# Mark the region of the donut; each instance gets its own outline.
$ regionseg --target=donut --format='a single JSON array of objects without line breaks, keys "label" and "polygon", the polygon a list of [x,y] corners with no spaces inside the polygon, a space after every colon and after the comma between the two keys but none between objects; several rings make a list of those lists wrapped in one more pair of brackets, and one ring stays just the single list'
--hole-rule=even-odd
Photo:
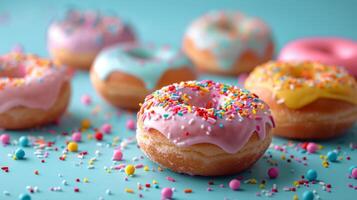
[{"label": "donut", "polygon": [[245,72],[250,72],[254,67],[271,59],[274,51],[274,46],[271,33],[269,28],[261,19],[246,16],[239,12],[216,11],[208,13],[194,21],[188,28],[183,40],[183,47],[184,51],[189,57],[198,69],[208,72],[225,75],[236,75]]},{"label": "donut", "polygon": [[81,12],[76,10],[69,10],[64,18],[53,22],[48,29],[47,38],[47,44],[49,52],[52,57],[56,62],[78,69],[83,69],[88,70],[99,51],[108,46],[118,43],[131,43],[135,42],[135,38],[134,33],[130,26],[121,21],[119,18],[112,16],[104,16],[99,13],[100,12],[86,11]]},{"label": "donut", "polygon": [[268,106],[255,95],[244,89],[208,80],[202,81],[187,81],[166,86],[147,96],[137,115],[137,131],[136,136],[139,147],[151,160],[178,173],[183,173],[192,175],[211,176],[226,175],[240,172],[252,166],[264,153],[271,143],[272,137],[271,130],[275,125]]},{"label": "donut", "polygon": [[272,132],[279,136],[295,139],[326,139],[339,136],[346,132],[353,124],[357,119],[357,85],[356,81],[345,69],[335,66],[322,64],[317,62],[305,61],[301,62],[287,61],[279,61],[275,62],[269,62],[258,67],[250,74],[245,83],[246,88],[255,93],[269,105],[276,123],[276,127]]},{"label": "donut", "polygon": [[0,56],[0,128],[5,129],[22,129],[35,127],[56,121],[65,111],[69,102],[70,96],[70,84],[66,68],[60,65],[55,65],[52,61],[33,55],[14,52]]},{"label": "donut", "polygon": [[286,61],[316,61],[328,65],[333,65],[345,67],[350,74],[357,78],[357,42],[350,40],[342,38],[328,37],[324,37],[320,38],[305,38],[296,40],[287,44],[281,51],[279,55],[279,60]]},{"label": "donut", "polygon": [[101,96],[110,103],[118,107],[129,109],[138,109],[140,104],[144,99],[146,95],[163,86],[176,82],[195,79],[196,75],[187,57],[177,49],[166,46],[141,45],[136,44],[134,45],[117,45],[107,48],[100,52],[93,65],[90,75],[92,83]]}]

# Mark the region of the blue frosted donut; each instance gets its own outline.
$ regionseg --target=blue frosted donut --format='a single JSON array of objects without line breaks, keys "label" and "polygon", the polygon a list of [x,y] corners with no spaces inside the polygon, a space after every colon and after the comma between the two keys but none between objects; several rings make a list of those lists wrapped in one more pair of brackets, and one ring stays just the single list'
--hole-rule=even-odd
[{"label": "blue frosted donut", "polygon": [[215,73],[234,75],[245,72],[248,72],[257,65],[265,62],[271,59],[273,54],[274,46],[270,29],[267,24],[258,18],[248,16],[240,12],[234,11],[212,11],[195,20],[188,28],[184,37],[183,46],[184,51],[190,58],[196,66],[202,70]]},{"label": "blue frosted donut", "polygon": [[[195,79],[195,74],[190,62],[184,54],[180,50],[166,46],[139,45],[118,45],[107,48],[100,52],[96,59],[92,67],[91,74],[93,84],[100,94],[111,103],[120,107],[138,108],[138,102],[141,102],[145,96],[162,85],[162,83],[168,84],[182,81]],[[126,98],[131,97],[135,104],[130,103],[130,106],[123,102],[124,97]],[[129,94],[128,90],[141,94]],[[130,82],[138,82],[142,84],[133,84]],[[115,92],[111,91],[115,88],[117,88]],[[121,83],[121,79],[126,82]],[[121,84],[113,84],[117,83]]]}]

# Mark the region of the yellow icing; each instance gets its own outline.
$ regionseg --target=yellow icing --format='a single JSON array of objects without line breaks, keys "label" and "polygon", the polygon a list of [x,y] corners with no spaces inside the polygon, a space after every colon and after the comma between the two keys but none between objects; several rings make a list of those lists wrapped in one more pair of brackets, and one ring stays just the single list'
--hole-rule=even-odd
[{"label": "yellow icing", "polygon": [[357,85],[356,80],[343,69],[339,67],[323,65],[319,63],[311,62],[302,62],[298,63],[290,62],[270,62],[256,68],[250,75],[244,85],[249,89],[256,87],[259,87],[271,90],[279,103],[284,103],[288,108],[297,109],[309,104],[320,98],[324,98],[335,99],[357,104]]}]

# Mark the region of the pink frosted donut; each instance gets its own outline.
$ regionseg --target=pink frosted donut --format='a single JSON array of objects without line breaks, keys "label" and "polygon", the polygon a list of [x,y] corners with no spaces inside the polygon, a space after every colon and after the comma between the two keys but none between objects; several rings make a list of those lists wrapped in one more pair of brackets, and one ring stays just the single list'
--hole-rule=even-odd
[{"label": "pink frosted donut", "polygon": [[333,65],[342,66],[346,68],[353,76],[357,77],[357,42],[351,40],[340,38],[305,38],[291,42],[284,47],[280,53],[279,60],[294,61],[317,61],[329,65]]},{"label": "pink frosted donut", "polygon": [[54,21],[50,26],[48,32],[48,48],[51,55],[58,62],[72,67],[84,69],[89,69],[97,53],[105,47],[118,43],[122,43],[135,42],[135,38],[134,33],[130,27],[118,18],[113,16],[104,16],[97,12],[89,11],[82,12],[75,10],[69,10],[64,19]]},{"label": "pink frosted donut", "polygon": [[244,89],[211,81],[189,81],[167,86],[147,96],[138,114],[137,137],[138,145],[152,160],[174,171],[183,173],[208,176],[213,175],[222,175],[240,172],[253,164],[264,152],[269,145],[271,140],[270,130],[274,125],[268,106],[255,95]]},{"label": "pink frosted donut", "polygon": [[49,60],[37,57],[37,56],[13,52],[0,57],[0,128],[9,129],[18,129],[29,128],[55,121],[66,110],[70,97],[70,86],[69,79],[66,68],[55,64]]}]

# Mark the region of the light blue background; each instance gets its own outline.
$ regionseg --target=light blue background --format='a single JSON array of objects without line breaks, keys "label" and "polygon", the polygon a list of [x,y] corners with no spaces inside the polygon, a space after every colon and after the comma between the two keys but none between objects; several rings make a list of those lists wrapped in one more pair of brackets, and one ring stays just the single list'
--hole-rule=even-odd
[{"label": "light blue background", "polygon": [[[154,179],[158,180],[160,187],[174,187],[178,189],[174,194],[175,199],[222,199],[226,197],[230,199],[253,199],[259,190],[258,185],[242,184],[242,190],[234,192],[227,188],[227,182],[235,176],[214,178],[190,177],[173,173],[167,170],[163,172],[144,172],[142,168],[137,170],[137,175],[124,182],[125,173],[114,171],[109,175],[102,167],[111,165],[111,155],[114,148],[105,144],[111,143],[113,136],[124,138],[134,136],[134,132],[125,129],[125,123],[127,119],[135,118],[135,114],[122,112],[118,117],[114,109],[98,98],[89,81],[86,73],[78,73],[73,80],[73,97],[68,113],[63,119],[59,127],[47,127],[41,130],[17,132],[10,132],[13,139],[23,135],[43,136],[49,140],[56,141],[56,145],[61,149],[57,152],[51,152],[49,157],[44,164],[34,155],[32,148],[26,148],[27,160],[21,161],[15,161],[6,155],[17,149],[15,145],[0,148],[0,166],[10,166],[10,173],[0,172],[0,192],[7,190],[12,194],[7,197],[0,193],[0,199],[16,199],[19,193],[26,192],[26,185],[38,186],[41,191],[32,195],[33,199],[98,199],[101,195],[105,199],[119,199],[138,198],[137,181],[143,184],[150,183]],[[189,0],[173,1],[169,0],[155,1],[108,1],[66,1],[62,0],[52,1],[35,0],[31,1],[14,1],[0,0],[0,53],[6,53],[17,43],[23,44],[27,52],[48,56],[46,45],[46,29],[50,21],[68,8],[73,7],[88,9],[96,9],[117,14],[133,24],[142,41],[179,46],[186,27],[192,20],[210,9],[238,9],[249,14],[263,18],[272,28],[278,48],[293,39],[308,36],[339,36],[357,39],[357,1],[294,1],[290,0],[252,1],[235,1]],[[274,150],[269,150],[282,171],[280,177],[276,180],[269,180],[267,186],[268,190],[275,182],[278,186],[279,192],[272,199],[291,199],[295,193],[282,191],[283,186],[289,186],[310,168],[317,169],[320,179],[333,185],[332,193],[323,192],[317,184],[311,188],[301,187],[296,193],[300,198],[303,191],[315,189],[323,199],[353,199],[357,191],[347,187],[347,182],[357,185],[357,181],[348,179],[346,175],[350,165],[356,165],[357,153],[349,149],[348,144],[352,141],[357,142],[356,127],[346,137],[327,142],[319,143],[326,147],[317,154],[306,155],[289,148],[287,155],[293,154],[299,157],[307,156],[309,166],[304,166],[296,162],[289,164],[279,158],[283,154]],[[46,130],[70,131],[79,127],[80,120],[84,118],[91,118],[96,128],[106,121],[114,126],[114,133],[110,136],[105,136],[104,146],[99,146],[95,141],[86,139],[79,146],[81,150],[86,150],[89,154],[84,160],[84,165],[76,166],[79,161],[74,154],[69,154],[67,161],[58,161],[66,138],[58,134],[51,134]],[[332,163],[328,169],[322,168],[319,156],[338,147],[342,148],[341,156],[349,155],[352,159],[348,161],[344,159],[337,163]],[[269,167],[265,160],[261,160],[251,169],[252,173],[248,172],[241,174],[246,178],[266,179],[266,171]],[[145,159],[135,162],[130,159],[143,154],[132,144],[124,151],[125,163],[142,163],[147,164],[152,168],[158,166]],[[147,191],[141,191],[145,199],[160,199],[160,189],[151,188]],[[102,153],[95,165],[95,169],[90,170],[86,167],[89,159],[95,156],[94,151],[99,149]],[[79,102],[82,94],[90,94],[93,98],[93,105],[87,108]],[[211,78],[235,84],[236,79],[211,76],[203,76],[199,78]],[[206,192],[208,180],[214,180],[213,192]],[[49,187],[61,186],[64,192],[50,192]],[[90,183],[76,183],[74,179],[88,177]],[[178,181],[174,184],[166,180],[165,176],[172,176]],[[123,191],[127,187],[134,189],[136,194],[128,194]],[[183,194],[183,188],[192,188],[194,192],[190,194]],[[91,111],[96,108],[102,109],[98,115],[92,115]],[[114,193],[110,197],[104,193],[108,187]],[[274,139],[275,144],[288,143],[282,139]],[[81,193],[73,193],[73,186],[79,186]],[[60,185],[63,179],[67,180],[68,186]],[[40,171],[39,177],[33,174],[34,169]],[[220,188],[218,184],[225,184],[226,188]],[[63,178],[57,177],[59,173],[63,174]],[[261,200],[266,197],[256,197]]]}]

